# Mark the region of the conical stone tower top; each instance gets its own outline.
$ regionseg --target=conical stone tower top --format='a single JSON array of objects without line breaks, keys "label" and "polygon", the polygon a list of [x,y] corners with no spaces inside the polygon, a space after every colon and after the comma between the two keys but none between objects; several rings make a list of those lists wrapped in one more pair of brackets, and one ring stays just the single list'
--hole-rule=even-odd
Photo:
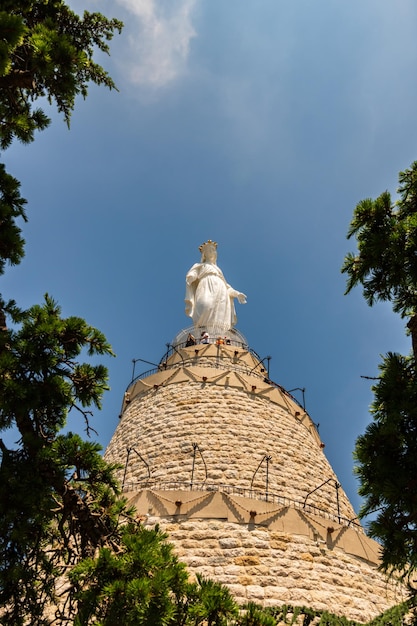
[{"label": "conical stone tower top", "polygon": [[136,507],[145,524],[158,523],[168,531],[181,559],[187,563],[191,572],[199,572],[228,585],[239,602],[255,601],[268,605],[292,604],[327,610],[364,622],[401,600],[398,590],[378,572],[378,545],[366,536],[346,495],[327,459],[315,425],[303,407],[282,386],[270,380],[268,368],[235,327],[236,319],[234,300],[245,303],[246,296],[229,286],[217,264],[216,244],[210,240],[201,246],[202,261],[193,265],[186,275],[186,312],[193,320],[193,325],[177,334],[156,369],[133,378],[125,393],[119,424],[106,452],[106,459],[121,464],[120,476],[124,490]]}]

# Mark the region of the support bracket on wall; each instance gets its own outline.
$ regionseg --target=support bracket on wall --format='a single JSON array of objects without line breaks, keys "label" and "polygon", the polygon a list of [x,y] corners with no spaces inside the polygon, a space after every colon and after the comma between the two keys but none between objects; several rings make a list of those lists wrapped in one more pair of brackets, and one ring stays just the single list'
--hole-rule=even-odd
[{"label": "support bracket on wall", "polygon": [[333,481],[336,492],[337,512],[338,519],[340,524],[340,512],[339,493],[340,483],[332,478],[329,478],[321,484],[307,494],[304,500],[303,507],[304,508],[305,508],[308,497],[320,489],[327,484]]},{"label": "support bracket on wall", "polygon": [[127,447],[127,452],[125,465],[123,478],[122,483],[122,489],[124,489],[127,470],[129,460],[131,452],[133,452],[137,454],[137,455],[145,465],[147,469],[148,473],[148,478],[151,478],[150,468],[149,465],[139,452],[134,448],[132,447]]},{"label": "support bracket on wall", "polygon": [[205,478],[204,483],[207,479],[207,468],[202,452],[197,443],[193,442],[192,444],[193,450],[193,458],[191,476],[190,486],[190,490],[192,490],[193,486],[195,462],[197,450],[199,452],[205,468]]}]

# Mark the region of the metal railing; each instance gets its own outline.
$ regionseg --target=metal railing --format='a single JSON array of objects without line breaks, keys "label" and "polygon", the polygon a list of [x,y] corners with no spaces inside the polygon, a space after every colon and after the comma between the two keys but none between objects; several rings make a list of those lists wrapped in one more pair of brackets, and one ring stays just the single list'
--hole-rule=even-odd
[{"label": "metal railing", "polygon": [[[227,370],[232,367],[234,371],[244,374],[253,376],[260,379],[279,390],[293,401],[305,411],[305,406],[299,400],[283,387],[271,380],[266,376],[267,372],[257,372],[252,368],[234,363],[229,362],[225,363],[220,361],[218,355],[204,355],[203,357],[193,356],[185,358],[181,355],[182,361],[168,365],[167,361],[172,354],[176,352],[180,348],[185,346],[180,345],[170,348],[165,354],[158,366],[140,373],[131,380],[126,388],[126,392],[136,382],[159,372],[174,369],[180,366],[192,366],[196,364],[196,359],[204,358],[204,366],[219,369]],[[251,353],[260,363],[259,356],[255,351],[247,346],[242,344],[242,348]],[[196,344],[196,346],[203,346],[206,344]],[[211,343],[215,343],[214,339]]]},{"label": "metal railing", "polygon": [[145,480],[136,482],[126,482],[123,486],[123,492],[138,491],[148,489],[167,491],[179,490],[194,491],[216,492],[239,496],[259,501],[262,501],[296,509],[308,514],[316,515],[329,521],[348,527],[352,527],[357,531],[364,534],[364,530],[357,520],[356,517],[352,519],[333,513],[310,504],[283,496],[279,494],[240,487],[233,485],[210,483],[192,483],[185,481],[165,481]]},{"label": "metal railing", "polygon": [[[205,367],[209,367],[215,369],[228,370],[232,368],[233,370],[242,374],[250,375],[263,380],[274,386],[281,387],[274,383],[267,378],[266,373],[261,373],[255,372],[248,366],[220,362],[217,356],[209,356],[205,355],[203,358]],[[198,357],[184,358],[183,361],[169,365],[165,363],[159,365],[158,367],[142,372],[133,379],[126,388],[126,391],[136,382],[147,377],[160,372],[177,368],[180,366],[191,366],[196,365],[196,360]],[[296,399],[297,404],[299,404]]]}]

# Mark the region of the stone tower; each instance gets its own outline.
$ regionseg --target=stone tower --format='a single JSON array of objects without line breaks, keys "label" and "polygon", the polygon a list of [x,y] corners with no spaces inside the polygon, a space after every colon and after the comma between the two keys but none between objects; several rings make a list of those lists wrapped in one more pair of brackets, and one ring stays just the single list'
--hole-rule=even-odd
[{"label": "stone tower", "polygon": [[187,273],[186,310],[195,324],[177,335],[156,369],[137,376],[128,387],[124,397],[119,424],[106,452],[106,460],[121,463],[120,477],[125,493],[147,525],[159,524],[169,535],[181,560],[186,562],[191,572],[199,572],[228,586],[240,604],[251,600],[267,606],[289,604],[331,611],[361,622],[368,620],[402,600],[401,592],[378,571],[378,545],[366,536],[344,491],[326,458],[317,429],[304,408],[280,385],[270,380],[268,366],[248,344],[246,339],[235,327],[234,298],[244,304],[246,297],[228,285],[216,263],[215,244],[210,241],[201,247],[202,260]]}]

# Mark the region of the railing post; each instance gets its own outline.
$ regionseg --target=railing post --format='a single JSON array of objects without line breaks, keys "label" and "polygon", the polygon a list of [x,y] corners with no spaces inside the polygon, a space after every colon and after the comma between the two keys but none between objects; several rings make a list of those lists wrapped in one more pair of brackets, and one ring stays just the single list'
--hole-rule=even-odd
[{"label": "railing post", "polygon": [[273,456],[267,455],[265,456],[266,464],[266,501],[268,501],[268,494],[269,476],[269,462],[271,461],[272,457]]},{"label": "railing post", "polygon": [[336,480],[335,483],[336,492],[337,508],[337,512],[339,524],[340,524],[340,510],[339,495],[339,491],[340,485]]},{"label": "railing post", "polygon": [[193,488],[193,480],[195,463],[196,451],[197,447],[197,443],[192,443],[193,449],[193,457],[192,468],[191,477],[190,490],[194,489]]},{"label": "railing post", "polygon": [[127,455],[125,465],[123,478],[122,483],[122,490],[124,489],[128,463],[130,455],[131,449],[133,449],[128,447],[127,450]]}]

